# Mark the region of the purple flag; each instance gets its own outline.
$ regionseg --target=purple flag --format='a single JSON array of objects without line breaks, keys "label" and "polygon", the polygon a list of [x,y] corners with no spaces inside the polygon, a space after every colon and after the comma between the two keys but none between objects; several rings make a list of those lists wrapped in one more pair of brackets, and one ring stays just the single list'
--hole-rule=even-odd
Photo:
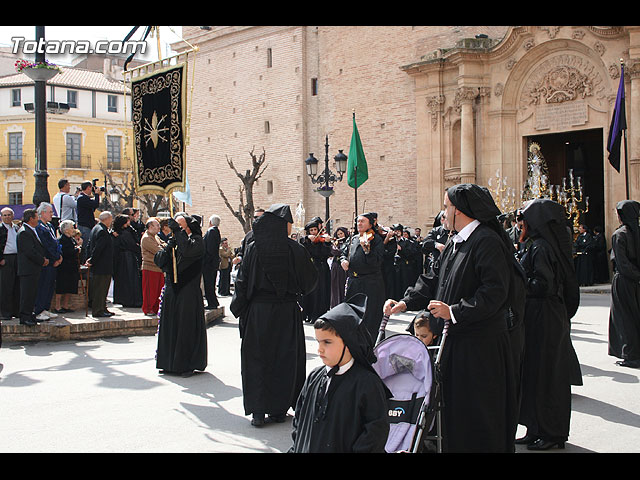
[{"label": "purple flag", "polygon": [[[608,158],[611,165],[620,173],[620,152],[622,132],[627,129],[625,109],[624,69],[624,65],[621,65],[621,70],[620,81],[618,91],[608,138],[607,147],[609,154]],[[625,155],[626,157],[626,148]]]}]

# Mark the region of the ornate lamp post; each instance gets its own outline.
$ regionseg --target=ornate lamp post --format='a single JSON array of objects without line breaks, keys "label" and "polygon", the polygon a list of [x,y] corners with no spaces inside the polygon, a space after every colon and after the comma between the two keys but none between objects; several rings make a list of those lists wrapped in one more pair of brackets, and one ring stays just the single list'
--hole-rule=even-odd
[{"label": "ornate lamp post", "polygon": [[[35,152],[36,156],[34,178],[35,176],[35,186],[33,198],[33,203],[37,206],[43,202],[50,202],[50,197],[47,184],[48,175],[47,168],[46,127],[46,82],[54,76],[59,73],[59,69],[45,68],[30,68],[21,71],[34,80],[35,85],[34,89],[35,117],[35,141],[36,145]],[[35,56],[36,65],[42,65],[46,64],[44,51],[37,49]],[[40,39],[44,39],[44,26],[36,26],[36,41],[40,44]]]},{"label": "ornate lamp post", "polygon": [[[325,167],[323,172],[318,175],[318,161],[311,152],[305,162],[308,176],[313,184],[321,184],[315,191],[325,197],[326,213],[326,222],[330,217],[329,197],[334,193],[333,186],[334,183],[342,180],[347,168],[347,157],[342,150],[334,157],[336,169],[339,175],[337,175],[329,169],[329,162],[328,149],[329,151],[328,134],[325,139]],[[326,225],[327,234],[331,234],[330,225]]]}]

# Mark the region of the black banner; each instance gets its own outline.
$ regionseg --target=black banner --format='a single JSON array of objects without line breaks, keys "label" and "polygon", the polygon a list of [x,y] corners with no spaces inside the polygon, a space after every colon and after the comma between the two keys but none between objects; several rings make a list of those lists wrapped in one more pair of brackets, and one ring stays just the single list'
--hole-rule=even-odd
[{"label": "black banner", "polygon": [[137,193],[168,193],[172,190],[184,188],[186,171],[185,150],[185,119],[186,99],[185,63],[157,71],[151,74],[132,79],[132,115],[137,189]]}]

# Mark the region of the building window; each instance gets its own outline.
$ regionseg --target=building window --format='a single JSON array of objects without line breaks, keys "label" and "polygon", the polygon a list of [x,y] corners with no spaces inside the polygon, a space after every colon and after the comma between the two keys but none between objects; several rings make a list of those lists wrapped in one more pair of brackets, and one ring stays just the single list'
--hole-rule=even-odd
[{"label": "building window", "polygon": [[311,81],[311,92],[312,96],[316,96],[318,92],[318,79],[316,78],[312,78]]},{"label": "building window", "polygon": [[107,169],[121,169],[121,137],[117,136],[107,136]]},{"label": "building window", "polygon": [[8,195],[8,199],[9,205],[22,205],[23,192],[9,192]]},{"label": "building window", "polygon": [[67,90],[67,104],[68,104],[70,108],[78,108],[77,105],[77,94],[78,92],[74,90]]},{"label": "building window", "polygon": [[268,134],[270,133],[270,125],[269,121],[265,121],[264,126],[265,133]]},{"label": "building window", "polygon": [[21,89],[12,89],[11,92],[11,106],[21,106]]},{"label": "building window", "polygon": [[267,68],[271,68],[272,66],[272,48],[267,48]]},{"label": "building window", "polygon": [[273,195],[273,181],[269,180],[267,182],[267,194],[271,195],[272,193]]},{"label": "building window", "polygon": [[66,133],[66,166],[72,168],[81,168],[81,134],[75,133]]},{"label": "building window", "polygon": [[18,132],[8,134],[9,144],[9,167],[18,167],[22,166],[23,144],[23,137],[22,133]]},{"label": "building window", "polygon": [[118,99],[116,95],[108,95],[108,111],[111,112],[116,112],[118,111],[117,107],[118,101],[117,102]]}]

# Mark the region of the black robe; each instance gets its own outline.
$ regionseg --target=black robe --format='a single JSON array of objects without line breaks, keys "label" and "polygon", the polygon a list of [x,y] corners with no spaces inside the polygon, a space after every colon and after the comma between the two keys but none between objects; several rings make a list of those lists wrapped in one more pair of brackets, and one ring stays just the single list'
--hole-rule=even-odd
[{"label": "black robe", "polygon": [[289,452],[298,453],[384,453],[389,430],[387,396],[384,385],[376,373],[356,362],[342,375],[337,374],[332,377],[327,393],[328,397],[324,417],[320,412],[321,408],[318,404],[318,393],[322,386],[322,378],[327,375],[327,367],[321,366],[312,371],[305,382],[297,401],[292,433],[293,445]]},{"label": "black robe", "polygon": [[543,238],[535,238],[521,261],[528,278],[527,297],[525,308],[525,352],[523,365],[522,392],[519,423],[526,426],[528,435],[549,440],[566,441],[569,434],[571,407],[571,386],[572,370],[575,366],[575,356],[570,337],[570,321],[563,296],[563,270],[553,249]]},{"label": "black robe", "polygon": [[435,273],[423,274],[402,300],[407,304],[407,310],[418,311],[427,307],[430,300],[439,300],[450,306],[456,321],[449,326],[447,339],[441,357],[443,409],[443,452],[513,452],[517,410],[517,382],[507,318],[507,311],[512,267],[508,264],[508,254],[504,242],[492,228],[481,222],[466,241],[453,248],[454,242],[449,240],[440,258],[439,270]]},{"label": "black robe", "polygon": [[138,262],[138,255],[141,251],[140,246],[136,243],[133,230],[128,228],[119,232],[118,236],[113,235],[113,258],[114,262],[113,271],[113,303],[127,307],[138,308],[142,306],[142,289],[140,265]]},{"label": "black robe", "polygon": [[440,254],[440,250],[436,247],[436,243],[445,245],[449,236],[449,231],[445,229],[443,225],[438,225],[431,229],[421,246],[422,251],[425,256],[425,262],[424,273],[429,273],[435,269],[438,269],[436,265],[439,260]]},{"label": "black robe", "polygon": [[363,321],[372,339],[377,339],[380,325],[382,321],[385,298],[385,286],[382,274],[382,266],[384,255],[384,248],[383,241],[379,235],[374,235],[370,245],[370,253],[365,253],[360,243],[358,235],[354,235],[349,246],[347,255],[343,256],[342,260],[347,259],[349,263],[346,294],[347,299],[359,293],[366,294],[368,303],[367,308]]},{"label": "black robe", "polygon": [[344,253],[345,244],[347,239],[337,241],[337,245],[331,245],[332,262],[330,268],[331,296],[330,301],[330,308],[332,308],[345,300],[345,288],[347,273],[341,266],[340,258]]},{"label": "black robe", "polygon": [[606,239],[603,233],[598,233],[593,236],[594,245],[593,250],[594,278],[594,283],[609,283],[609,264],[608,260]]},{"label": "black robe", "polygon": [[395,257],[397,249],[397,242],[394,235],[387,243],[384,243],[384,238],[383,236],[384,255],[383,257],[382,272],[385,288],[385,298],[395,298],[396,286],[396,276]]},{"label": "black robe", "polygon": [[328,260],[332,255],[331,248],[331,244],[326,242],[320,242],[314,243],[310,241],[308,237],[304,237],[300,243],[307,249],[318,272],[318,281],[315,289],[303,296],[303,302],[304,316],[306,321],[312,323],[323,314],[329,310],[331,299],[331,274]]},{"label": "black robe", "polygon": [[244,407],[246,414],[285,414],[289,408],[294,406],[306,375],[306,353],[302,313],[298,302],[302,296],[315,288],[318,278],[318,272],[308,252],[303,246],[291,239],[286,239],[288,250],[288,267],[283,266],[287,273],[282,296],[278,296],[276,288],[262,267],[256,242],[246,244],[243,258],[236,278],[234,294],[229,309],[240,321],[241,349],[241,369]]},{"label": "black robe", "polygon": [[[166,247],[155,253],[154,262],[165,272],[165,286],[161,302],[156,363],[158,369],[173,373],[185,373],[197,370],[202,371],[206,368],[208,359],[207,338],[203,298],[200,285],[204,247],[202,236],[194,234],[188,236],[183,230],[174,232],[174,239],[170,239]],[[174,283],[173,261],[171,247],[177,243],[176,255],[177,277],[178,282]]]},{"label": "black robe", "polygon": [[418,257],[422,255],[419,245],[411,239],[402,238],[397,241],[397,250],[395,258],[396,264],[396,292],[393,298],[400,298],[404,296],[406,289],[414,285],[420,273],[418,263]]},{"label": "black robe", "polygon": [[580,286],[589,286],[594,284],[594,257],[593,253],[594,243],[591,233],[585,232],[576,237],[574,244],[576,257],[575,258],[575,271]]},{"label": "black robe", "polygon": [[622,225],[613,233],[612,240],[611,259],[614,266],[614,273],[611,290],[611,302],[609,322],[608,349],[609,355],[628,361],[640,361],[640,260],[638,253],[640,247],[636,246],[636,239],[627,225]]}]

